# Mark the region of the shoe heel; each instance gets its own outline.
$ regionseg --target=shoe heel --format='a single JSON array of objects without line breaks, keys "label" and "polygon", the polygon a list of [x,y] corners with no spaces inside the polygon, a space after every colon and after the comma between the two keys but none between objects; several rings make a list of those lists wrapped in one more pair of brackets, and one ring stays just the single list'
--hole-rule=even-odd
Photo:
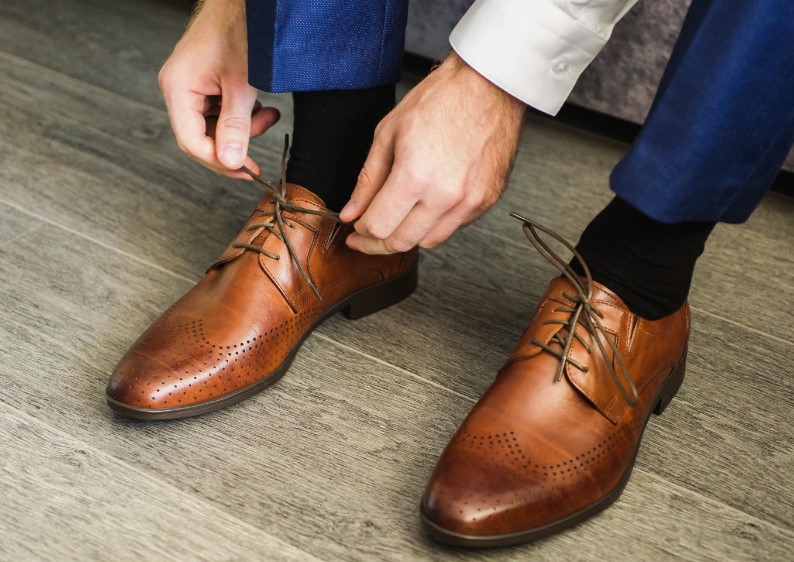
[{"label": "shoe heel", "polygon": [[680,388],[684,380],[687,352],[685,351],[678,365],[668,377],[660,393],[657,403],[654,408],[653,413],[657,415],[661,415],[672,400]]},{"label": "shoe heel", "polygon": [[340,310],[348,319],[356,320],[398,303],[412,294],[418,285],[418,260],[411,268],[398,277],[364,290],[353,298],[345,307]]}]

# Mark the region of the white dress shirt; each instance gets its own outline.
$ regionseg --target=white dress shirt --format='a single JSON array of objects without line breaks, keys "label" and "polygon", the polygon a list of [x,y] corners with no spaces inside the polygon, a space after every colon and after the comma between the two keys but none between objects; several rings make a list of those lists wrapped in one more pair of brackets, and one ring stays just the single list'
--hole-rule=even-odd
[{"label": "white dress shirt", "polygon": [[451,33],[450,42],[452,47],[462,59],[494,84],[533,107],[548,114],[555,115],[569,95],[581,73],[603,48],[609,38],[616,23],[638,0],[476,0]]}]

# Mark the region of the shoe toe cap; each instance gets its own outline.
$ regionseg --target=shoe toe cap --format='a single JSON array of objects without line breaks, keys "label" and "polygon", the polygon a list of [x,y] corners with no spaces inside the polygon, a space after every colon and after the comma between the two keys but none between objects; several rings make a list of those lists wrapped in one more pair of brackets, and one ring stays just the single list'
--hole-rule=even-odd
[{"label": "shoe toe cap", "polygon": [[543,486],[523,472],[496,458],[470,455],[461,455],[448,451],[441,459],[422,499],[421,508],[423,517],[434,526],[450,533],[474,537],[491,537],[521,532],[538,524],[542,518],[537,515],[545,502]]},{"label": "shoe toe cap", "polygon": [[108,399],[132,408],[170,408],[180,406],[186,401],[187,387],[183,377],[179,377],[173,369],[165,365],[160,364],[137,352],[133,349],[125,355],[115,369],[109,380],[106,392]]}]

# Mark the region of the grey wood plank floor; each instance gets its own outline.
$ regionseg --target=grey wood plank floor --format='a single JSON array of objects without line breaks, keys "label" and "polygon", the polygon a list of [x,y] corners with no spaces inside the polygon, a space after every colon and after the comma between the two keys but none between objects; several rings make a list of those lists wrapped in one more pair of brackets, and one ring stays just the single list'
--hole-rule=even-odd
[{"label": "grey wood plank floor", "polygon": [[[458,558],[461,553],[445,551],[425,539],[418,527],[415,504],[439,450],[472,403],[436,385],[335,343],[331,337],[311,337],[289,376],[269,392],[236,407],[194,420],[148,424],[116,419],[103,404],[102,394],[108,371],[129,341],[190,282],[63,230],[47,227],[0,250],[1,282],[13,307],[0,321],[0,335],[14,346],[0,350],[4,382],[0,399],[18,417],[26,416],[118,461],[114,469],[95,478],[114,480],[143,478],[160,484],[164,496],[169,488],[209,503],[234,519],[190,519],[191,529],[203,535],[205,524],[224,533],[246,523],[322,558],[372,559]],[[756,517],[639,466],[624,498],[616,507],[574,531],[531,546],[496,553],[500,559],[520,559],[530,554],[541,559],[601,559],[614,554],[616,541],[633,543],[619,554],[626,559],[709,558],[783,559],[793,534],[767,517]],[[13,499],[0,521],[19,548],[30,548],[29,535],[18,532],[15,505],[44,503],[39,509],[50,513],[49,503],[62,504],[61,497],[93,493],[82,488],[93,479],[84,474],[53,483],[26,477],[11,469],[2,474],[13,486],[4,497]],[[113,492],[104,500],[80,505],[83,520],[147,532],[146,524],[135,517],[112,517]],[[58,449],[22,446],[15,455],[28,455],[28,464],[48,465],[51,471],[63,470]],[[169,537],[176,548],[195,549],[189,535]],[[45,530],[52,536],[72,529],[55,525]],[[263,544],[259,554],[280,553]],[[488,558],[496,555],[480,552],[467,558]]]},{"label": "grey wood plank floor", "polygon": [[[4,442],[13,442],[16,446],[0,449],[0,491],[4,500],[0,521],[5,531],[0,553],[5,560],[22,560],[45,557],[55,560],[137,560],[149,558],[179,561],[187,557],[209,561],[255,559],[266,549],[272,559],[295,560],[311,559],[310,555],[254,526],[237,519],[209,503],[141,473],[137,469],[5,404],[0,402],[0,434]],[[118,525],[119,521],[135,521],[135,525]]]},{"label": "grey wood plank floor", "polygon": [[[155,73],[184,25],[186,10],[181,1],[35,0],[0,4],[0,88],[9,118],[0,119],[0,296],[0,559],[137,559],[148,557],[187,559],[527,559],[787,559],[794,544],[794,493],[787,478],[794,470],[792,354],[792,201],[772,194],[745,227],[719,227],[699,267],[692,297],[696,312],[687,382],[669,410],[650,423],[633,478],[621,500],[610,510],[570,532],[523,548],[471,554],[439,547],[422,536],[416,513],[417,501],[438,453],[513,346],[553,271],[529,250],[506,210],[522,210],[573,238],[608,198],[607,175],[626,147],[538,118],[528,122],[510,189],[491,213],[438,250],[423,254],[420,289],[404,303],[356,323],[333,317],[308,340],[289,375],[273,389],[231,409],[192,420],[147,425],[113,417],[103,403],[104,384],[115,362],[144,327],[195,281],[247,215],[259,194],[248,186],[215,177],[182,157],[173,143],[156,87]],[[292,117],[288,97],[263,96],[283,111],[283,122],[253,148],[261,162],[273,170]]]}]

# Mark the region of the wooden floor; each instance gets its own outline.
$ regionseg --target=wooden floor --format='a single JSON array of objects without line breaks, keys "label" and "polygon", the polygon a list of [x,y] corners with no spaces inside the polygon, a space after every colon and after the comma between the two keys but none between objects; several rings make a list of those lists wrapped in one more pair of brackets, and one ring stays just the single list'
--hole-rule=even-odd
[{"label": "wooden floor", "polygon": [[[687,381],[671,407],[648,426],[631,482],[615,507],[571,531],[521,548],[471,553],[441,548],[422,535],[417,512],[418,500],[438,454],[516,342],[553,270],[530,248],[508,210],[525,212],[573,239],[610,196],[607,175],[626,147],[540,118],[528,121],[511,186],[496,209],[441,248],[422,255],[420,290],[400,305],[355,323],[335,316],[309,338],[288,376],[274,388],[230,409],[195,419],[164,423],[137,423],[114,416],[104,404],[104,386],[115,363],[140,332],[197,279],[242,223],[260,194],[248,185],[217,178],[178,153],[156,85],[156,72],[183,28],[187,2],[172,0],[29,0],[0,4],[0,383],[0,560],[452,560],[790,560],[794,544],[794,327],[794,201],[771,193],[745,227],[718,226],[698,269],[691,299],[695,316]],[[290,129],[289,97],[267,97],[285,116],[274,132],[257,142],[253,154],[273,172],[284,133]]]}]

